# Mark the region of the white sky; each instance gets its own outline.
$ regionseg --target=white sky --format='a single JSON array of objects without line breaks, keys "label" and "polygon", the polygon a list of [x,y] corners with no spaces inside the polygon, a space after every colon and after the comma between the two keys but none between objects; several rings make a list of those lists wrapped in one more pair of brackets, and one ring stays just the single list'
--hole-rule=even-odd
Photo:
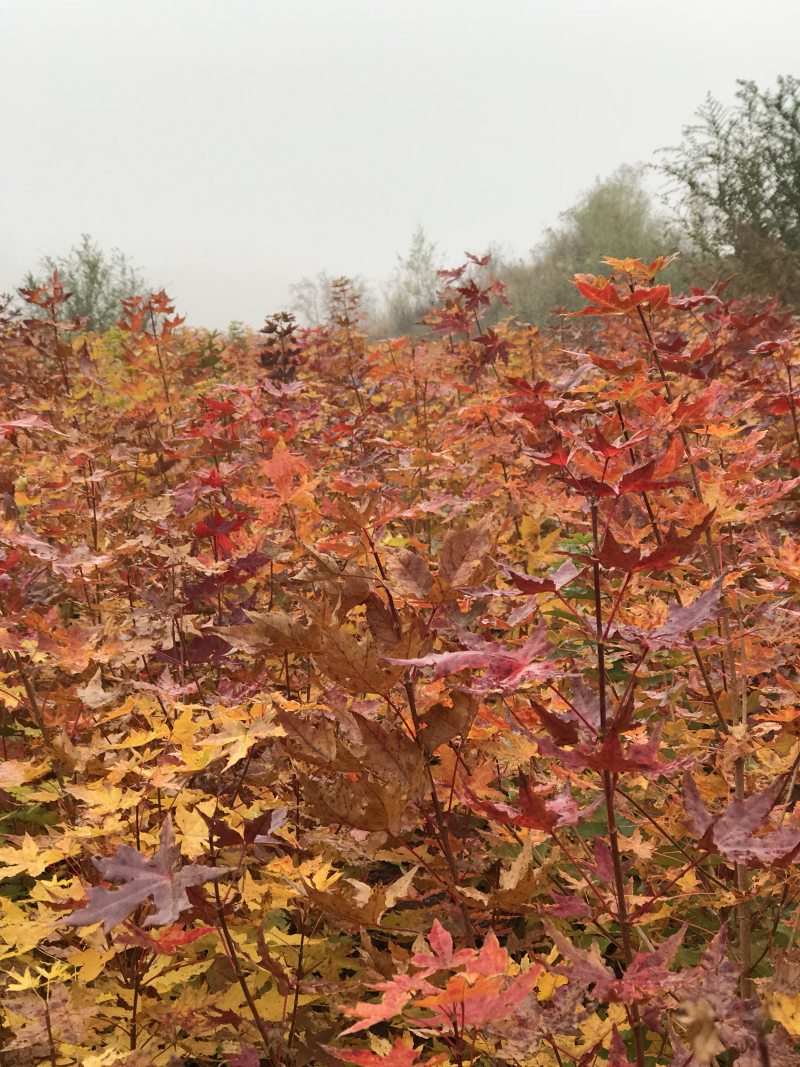
[{"label": "white sky", "polygon": [[63,255],[86,231],[105,248],[120,247],[153,283],[164,283],[192,324],[223,328],[234,318],[259,327],[265,315],[286,306],[289,283],[320,270],[385,278],[419,222],[454,264],[466,250],[480,252],[492,241],[523,254],[583,189],[621,164],[652,160],[654,149],[677,142],[707,92],[730,102],[737,77],[772,86],[778,74],[799,74],[800,4],[795,0],[649,0],[354,0],[4,0],[0,25],[0,291],[11,291],[44,254]]}]

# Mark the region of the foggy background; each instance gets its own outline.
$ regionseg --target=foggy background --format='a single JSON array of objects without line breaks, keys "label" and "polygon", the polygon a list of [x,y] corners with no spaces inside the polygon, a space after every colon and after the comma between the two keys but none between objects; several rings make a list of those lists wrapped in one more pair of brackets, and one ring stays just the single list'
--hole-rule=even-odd
[{"label": "foggy background", "polygon": [[739,77],[767,85],[796,69],[800,11],[798,3],[735,0],[637,5],[626,3],[447,0],[286,0],[139,1],[4,3],[0,49],[3,133],[0,291],[12,291],[45,255],[64,255],[87,232],[103,249],[120,248],[153,284],[166,286],[191,324],[224,328],[233,318],[258,327],[267,314],[287,305],[290,284],[323,270],[380,279],[389,275],[420,224],[450,264],[493,243],[522,256],[593,181],[625,163],[650,162],[656,149],[677,143],[707,93],[731,103]]}]

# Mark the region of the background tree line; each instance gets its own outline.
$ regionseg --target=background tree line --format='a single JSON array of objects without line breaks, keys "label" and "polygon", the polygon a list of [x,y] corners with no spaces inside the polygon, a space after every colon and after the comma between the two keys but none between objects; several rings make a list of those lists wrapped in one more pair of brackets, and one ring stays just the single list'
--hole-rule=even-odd
[{"label": "background tree line", "polygon": [[[676,291],[687,287],[690,276],[698,285],[736,275],[729,293],[767,296],[777,292],[786,305],[800,305],[800,79],[780,76],[775,89],[761,89],[752,81],[739,81],[734,105],[726,108],[710,95],[696,113],[696,122],[684,129],[681,145],[663,150],[652,168],[624,165],[604,180],[597,179],[542,237],[526,256],[515,257],[493,247],[492,270],[506,282],[514,315],[519,321],[543,324],[557,307],[575,311],[581,299],[568,280],[576,273],[601,273],[601,255],[653,258],[664,251],[682,253],[664,274]],[[120,298],[140,293],[146,286],[143,278],[119,249],[107,255],[85,234],[81,243],[61,258],[44,257],[37,273],[30,271],[23,284],[30,289],[56,268],[73,296],[66,307],[70,315],[89,315],[89,328],[101,333],[116,323]],[[416,332],[421,317],[435,300],[444,257],[419,226],[390,278],[376,287],[360,277],[350,281],[360,295],[371,336],[396,336]],[[314,326],[327,319],[334,278],[324,272],[290,286],[291,309],[304,324]],[[648,168],[658,173],[663,185],[660,201],[653,198],[646,180]],[[245,345],[247,336],[240,322],[230,324],[230,339]],[[496,319],[509,314],[502,306],[495,310]]]}]

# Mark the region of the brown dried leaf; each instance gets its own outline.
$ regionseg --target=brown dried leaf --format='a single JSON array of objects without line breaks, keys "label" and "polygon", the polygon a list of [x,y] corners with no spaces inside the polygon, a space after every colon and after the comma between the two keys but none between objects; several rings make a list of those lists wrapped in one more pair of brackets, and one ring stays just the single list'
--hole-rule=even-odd
[{"label": "brown dried leaf", "polygon": [[285,731],[284,745],[293,757],[315,765],[324,766],[332,764],[336,757],[337,739],[334,723],[323,717],[316,725],[283,709],[277,709],[276,718]]},{"label": "brown dried leaf", "polygon": [[354,879],[347,879],[347,884],[339,883],[335,889],[320,891],[307,882],[304,887],[309,900],[320,910],[344,922],[366,927],[378,925],[386,907],[385,890],[380,886],[371,887]]},{"label": "brown dried leaf", "polygon": [[319,627],[313,622],[306,624],[282,611],[263,612],[247,612],[248,617],[252,620],[250,624],[214,628],[217,632],[234,647],[266,648],[270,650],[307,653],[316,651],[321,647],[322,637]]},{"label": "brown dried leaf", "polygon": [[553,865],[553,860],[548,858],[540,867],[532,867],[533,854],[530,834],[522,849],[508,870],[501,871],[498,888],[491,895],[489,908],[515,913],[526,913],[533,905],[533,898],[541,894],[547,887],[548,873]]},{"label": "brown dried leaf", "polygon": [[467,737],[478,707],[478,700],[470,695],[453,689],[450,693],[452,708],[440,702],[435,704],[419,719],[424,728],[417,739],[428,755],[432,755],[439,746],[458,736]]},{"label": "brown dried leaf", "polygon": [[342,774],[337,774],[331,781],[313,780],[301,774],[300,779],[305,799],[316,815],[326,824],[341,824],[370,832],[384,830],[396,832],[408,801],[408,793],[399,787],[399,783],[382,783],[371,779],[366,775],[355,781]]},{"label": "brown dried leaf", "polygon": [[394,649],[398,642],[399,636],[394,617],[388,605],[378,594],[371,592],[366,600],[366,616],[367,624],[375,642],[379,647],[387,651]]},{"label": "brown dried leaf", "polygon": [[364,768],[378,777],[390,782],[400,782],[409,794],[415,789],[424,771],[424,757],[418,745],[400,728],[386,730],[379,724],[353,712],[361,734],[364,751],[359,757]]},{"label": "brown dried leaf", "polygon": [[[382,658],[369,630],[359,639],[354,633],[327,627],[322,637],[321,648],[315,656],[315,662],[319,670],[350,692],[357,694],[375,693],[385,696],[403,675],[405,669],[403,665],[386,666],[381,662]],[[413,651],[407,657],[406,650],[413,649],[419,650],[423,644],[416,627],[411,627],[392,650],[404,658],[410,658],[418,653]]]},{"label": "brown dried leaf", "polygon": [[425,601],[433,583],[433,577],[424,558],[409,550],[400,548],[394,550],[386,555],[385,568],[389,576],[404,597]]},{"label": "brown dried leaf", "polygon": [[340,560],[330,554],[320,552],[308,545],[304,545],[305,549],[315,560],[315,566],[305,566],[291,581],[295,583],[308,583],[324,590],[333,604],[342,606],[339,615],[344,616],[357,605],[363,603],[381,581],[378,575],[370,568],[358,563],[354,559]]},{"label": "brown dried leaf", "polygon": [[482,561],[489,551],[489,537],[488,532],[492,516],[488,513],[477,523],[461,532],[450,531],[445,538],[439,562],[439,574],[452,587],[470,585],[476,565]]}]

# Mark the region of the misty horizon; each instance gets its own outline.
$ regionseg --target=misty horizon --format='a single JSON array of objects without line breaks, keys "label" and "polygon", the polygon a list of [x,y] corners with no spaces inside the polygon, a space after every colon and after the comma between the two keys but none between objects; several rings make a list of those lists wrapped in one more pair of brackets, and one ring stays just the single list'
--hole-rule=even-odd
[{"label": "misty horizon", "polygon": [[165,285],[189,324],[222,328],[235,319],[257,328],[266,315],[289,304],[291,284],[318,274],[362,276],[377,285],[390,275],[420,224],[447,264],[497,245],[510,257],[524,255],[583,191],[624,164],[653,163],[657,149],[676,143],[708,93],[731,104],[739,78],[772,85],[777,74],[793,72],[792,31],[800,29],[800,9],[782,2],[771,7],[782,33],[768,19],[753,23],[745,3],[696,5],[681,3],[631,16],[623,4],[556,6],[511,2],[494,9],[489,19],[478,3],[405,4],[401,10],[359,2],[244,3],[223,9],[211,3],[139,4],[135,12],[119,4],[44,4],[8,9],[2,51],[6,127],[5,206],[0,227],[0,291],[13,291],[44,256],[63,256],[88,232],[102,249],[119,248],[154,285]]}]

